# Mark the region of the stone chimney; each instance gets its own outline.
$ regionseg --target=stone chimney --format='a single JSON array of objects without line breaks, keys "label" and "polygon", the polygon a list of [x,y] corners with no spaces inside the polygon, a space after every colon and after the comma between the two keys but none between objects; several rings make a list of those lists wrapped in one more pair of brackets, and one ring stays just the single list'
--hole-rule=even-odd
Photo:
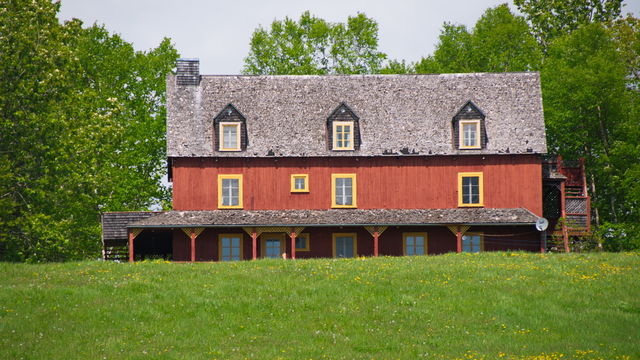
[{"label": "stone chimney", "polygon": [[199,67],[199,59],[190,59],[182,58],[178,59],[176,64],[177,68],[176,80],[178,86],[199,85],[200,80]]}]

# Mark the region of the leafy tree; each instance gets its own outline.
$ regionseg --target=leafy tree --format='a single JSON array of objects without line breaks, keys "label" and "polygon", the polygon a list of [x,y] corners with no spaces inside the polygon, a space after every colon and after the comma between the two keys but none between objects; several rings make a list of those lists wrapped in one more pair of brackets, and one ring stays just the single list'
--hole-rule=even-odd
[{"label": "leafy tree", "polygon": [[414,65],[403,60],[401,61],[395,60],[391,60],[378,72],[381,74],[409,74],[415,72]]},{"label": "leafy tree", "polygon": [[569,158],[584,157],[587,161],[588,177],[596,220],[602,226],[599,231],[603,236],[615,228],[618,235],[625,234],[638,240],[617,239],[628,244],[640,244],[638,233],[630,230],[636,228],[640,215],[640,188],[637,184],[637,176],[640,172],[640,124],[637,120],[638,112],[638,92],[636,87],[630,87],[629,69],[620,52],[612,30],[598,23],[581,26],[568,35],[557,39],[551,43],[542,73],[543,95],[550,151],[559,153]]},{"label": "leafy tree", "polygon": [[464,25],[444,24],[439,40],[433,55],[422,59],[416,66],[416,71],[422,73],[480,72],[525,71],[538,69],[542,58],[542,54],[524,18],[511,13],[507,5],[503,4],[487,10],[477,22],[470,33]]},{"label": "leafy tree", "polygon": [[59,4],[44,0],[9,0],[0,13],[0,157],[7,172],[0,176],[0,201],[7,206],[0,214],[0,258],[7,260],[59,260],[97,256],[99,249],[99,212],[106,210],[141,210],[168,197],[167,190],[161,188],[159,178],[163,175],[164,119],[163,99],[165,75],[173,66],[177,54],[167,39],[159,47],[148,52],[135,52],[132,46],[98,26],[84,28],[78,19],[61,24],[57,18]]},{"label": "leafy tree", "polygon": [[568,34],[582,25],[590,23],[607,23],[617,18],[620,14],[623,0],[564,0],[560,1],[554,0],[513,0],[519,11],[523,13],[532,26],[533,32],[543,48],[545,50],[554,39]]},{"label": "leafy tree", "polygon": [[255,30],[251,38],[249,55],[245,58],[244,73],[253,74],[351,74],[377,73],[381,67],[386,55],[378,51],[378,24],[363,14],[348,18],[347,23],[331,23],[311,15],[308,11],[301,15],[299,22],[286,17],[283,21],[274,21],[268,31],[260,27]]}]

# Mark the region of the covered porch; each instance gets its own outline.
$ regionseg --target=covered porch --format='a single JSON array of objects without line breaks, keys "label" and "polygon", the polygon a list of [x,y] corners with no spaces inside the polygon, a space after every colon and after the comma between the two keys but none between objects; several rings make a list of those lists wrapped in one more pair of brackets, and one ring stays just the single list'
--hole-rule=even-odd
[{"label": "covered porch", "polygon": [[208,261],[248,260],[268,257],[299,258],[332,258],[367,256],[394,256],[440,254],[450,252],[471,252],[505,250],[545,251],[544,237],[533,227],[538,217],[526,209],[496,209],[475,208],[469,209],[387,209],[365,210],[361,209],[337,210],[256,210],[170,211],[127,224],[129,261],[145,258],[136,252],[142,248],[137,242],[145,232],[154,232],[157,238],[171,237],[171,260],[189,262]]}]

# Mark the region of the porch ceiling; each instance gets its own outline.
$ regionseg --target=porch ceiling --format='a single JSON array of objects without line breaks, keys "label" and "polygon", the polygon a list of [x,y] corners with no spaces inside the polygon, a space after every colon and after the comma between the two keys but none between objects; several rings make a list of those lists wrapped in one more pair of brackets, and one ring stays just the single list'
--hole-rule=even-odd
[{"label": "porch ceiling", "polygon": [[186,227],[274,226],[333,226],[396,225],[437,225],[444,224],[495,225],[522,225],[535,224],[538,217],[527,209],[521,208],[504,208],[500,209],[482,208],[457,208],[455,209],[343,209],[321,210],[222,210],[200,211],[169,211],[128,224],[127,228]]}]

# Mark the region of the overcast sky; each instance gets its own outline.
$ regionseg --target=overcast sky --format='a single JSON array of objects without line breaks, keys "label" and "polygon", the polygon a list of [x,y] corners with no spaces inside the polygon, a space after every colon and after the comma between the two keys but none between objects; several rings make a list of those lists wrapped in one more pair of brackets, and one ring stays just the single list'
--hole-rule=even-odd
[{"label": "overcast sky", "polygon": [[[297,20],[302,12],[309,10],[312,14],[331,22],[345,22],[348,16],[361,12],[376,20],[379,26],[379,49],[393,59],[416,61],[432,52],[442,25],[446,21],[463,24],[471,27],[486,9],[505,2],[498,0],[398,0],[391,1],[355,0],[278,0],[272,1],[248,0],[62,0],[60,19],[80,18],[87,26],[95,23],[104,24],[109,31],[120,34],[126,41],[132,42],[137,50],[147,50],[157,46],[163,37],[170,37],[182,57],[200,59],[201,74],[237,74],[241,72],[244,58],[247,54],[250,37],[255,28],[259,26],[268,27],[273,20],[289,17]],[[638,16],[640,9],[640,0],[627,1],[622,13],[631,12]]]}]

